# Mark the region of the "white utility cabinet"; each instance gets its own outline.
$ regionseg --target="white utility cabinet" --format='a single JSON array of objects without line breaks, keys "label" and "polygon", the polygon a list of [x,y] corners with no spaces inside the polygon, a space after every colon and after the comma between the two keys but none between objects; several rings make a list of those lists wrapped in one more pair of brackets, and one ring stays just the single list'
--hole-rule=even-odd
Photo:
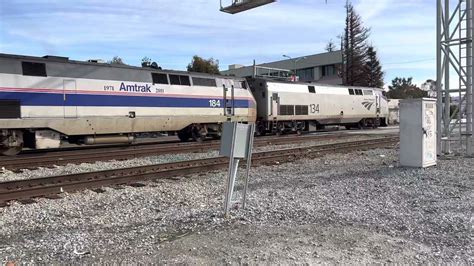
[{"label": "white utility cabinet", "polygon": [[436,117],[436,99],[424,98],[417,99],[413,99],[401,100],[400,105],[400,166],[417,167],[422,167],[422,168],[436,165],[437,156]]}]

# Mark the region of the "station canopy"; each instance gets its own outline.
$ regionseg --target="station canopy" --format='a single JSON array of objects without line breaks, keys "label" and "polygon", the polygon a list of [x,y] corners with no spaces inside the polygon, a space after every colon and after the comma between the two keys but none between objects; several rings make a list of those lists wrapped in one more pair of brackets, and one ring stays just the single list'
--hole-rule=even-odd
[{"label": "station canopy", "polygon": [[241,12],[258,7],[264,5],[274,2],[276,2],[276,0],[232,0],[232,1],[231,5],[224,7],[222,1],[222,0],[221,1],[221,8],[220,10],[227,13],[234,14]]}]

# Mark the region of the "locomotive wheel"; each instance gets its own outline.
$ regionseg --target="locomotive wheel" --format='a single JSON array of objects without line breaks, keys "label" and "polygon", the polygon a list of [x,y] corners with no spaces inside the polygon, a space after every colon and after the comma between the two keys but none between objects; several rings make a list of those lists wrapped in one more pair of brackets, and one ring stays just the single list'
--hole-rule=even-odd
[{"label": "locomotive wheel", "polygon": [[285,128],[283,123],[281,122],[280,121],[277,125],[277,128],[275,134],[278,136],[280,136],[284,134],[285,132]]},{"label": "locomotive wheel", "polygon": [[183,142],[184,142],[188,141],[191,137],[190,133],[186,131],[179,131],[178,134],[177,133],[179,139]]},{"label": "locomotive wheel", "polygon": [[192,137],[194,141],[195,139],[195,141],[200,143],[204,141],[205,140],[205,136],[203,136],[203,135],[199,133],[194,133],[193,131]]},{"label": "locomotive wheel", "polygon": [[16,131],[6,132],[9,133],[6,138],[2,138],[0,142],[0,154],[2,154],[8,156],[12,156],[16,155],[21,152],[21,151],[24,146],[24,142],[23,133],[24,132],[15,130]]},{"label": "locomotive wheel", "polygon": [[255,131],[256,131],[256,135],[259,136],[265,136],[266,134],[266,129],[264,125],[258,125]]},{"label": "locomotive wheel", "polygon": [[191,131],[191,136],[193,140],[200,143],[204,141],[207,135],[207,130],[206,130],[202,128],[194,127]]},{"label": "locomotive wheel", "polygon": [[362,128],[367,128],[368,127],[368,123],[367,119],[363,119],[362,122]]},{"label": "locomotive wheel", "polygon": [[213,132],[210,134],[209,134],[211,138],[216,140],[220,140],[222,136],[222,130],[223,132],[222,125],[220,125],[218,129],[216,130],[218,131]]},{"label": "locomotive wheel", "polygon": [[302,135],[302,131],[303,130],[299,129],[297,130],[296,131],[297,136],[298,135]]},{"label": "locomotive wheel", "polygon": [[8,156],[12,156],[16,155],[22,151],[23,145],[16,147],[6,148],[0,149],[0,153],[3,155]]},{"label": "locomotive wheel", "polygon": [[378,118],[376,119],[374,119],[373,122],[373,128],[376,129],[380,126],[380,119]]}]

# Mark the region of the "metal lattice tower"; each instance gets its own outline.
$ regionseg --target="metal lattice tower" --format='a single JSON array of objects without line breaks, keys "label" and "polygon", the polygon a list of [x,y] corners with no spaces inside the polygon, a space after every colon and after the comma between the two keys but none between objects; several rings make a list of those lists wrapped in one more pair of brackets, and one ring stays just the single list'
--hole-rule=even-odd
[{"label": "metal lattice tower", "polygon": [[[437,0],[437,92],[438,114],[438,154],[451,153],[451,144],[457,143],[461,153],[468,156],[474,156],[473,115],[473,62],[472,58],[473,54],[473,0]],[[458,97],[458,101],[452,101],[453,97]],[[459,84],[453,87],[454,80]],[[455,107],[454,111],[451,110],[451,106]],[[449,74],[456,73],[454,77]]]}]

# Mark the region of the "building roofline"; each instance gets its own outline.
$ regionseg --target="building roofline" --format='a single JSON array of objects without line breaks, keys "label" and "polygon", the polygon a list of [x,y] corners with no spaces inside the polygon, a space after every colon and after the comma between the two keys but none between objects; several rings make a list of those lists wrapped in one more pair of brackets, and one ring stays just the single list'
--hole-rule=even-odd
[{"label": "building roofline", "polygon": [[311,57],[320,57],[325,55],[336,54],[341,53],[342,55],[342,50],[337,50],[335,51],[328,52],[322,53],[314,54],[303,56],[296,57],[289,59],[279,60],[262,64],[260,65],[264,66],[266,64],[270,64],[284,62],[291,62],[291,61],[305,58],[307,59]]},{"label": "building roofline", "polygon": [[[267,67],[272,65],[273,64],[277,64],[292,63],[293,60],[304,59],[302,58],[309,59],[326,56],[341,54],[342,57],[342,50],[336,50],[336,51],[314,54],[303,56],[295,57],[291,59],[286,59],[269,62],[260,64],[256,64],[256,66],[260,66]],[[243,65],[245,66],[233,69],[229,69],[221,71],[222,72],[230,72],[242,69],[253,67],[253,65]],[[236,63],[232,65],[242,65]],[[317,66],[321,66],[325,64],[320,64],[322,65],[315,65]]]}]

